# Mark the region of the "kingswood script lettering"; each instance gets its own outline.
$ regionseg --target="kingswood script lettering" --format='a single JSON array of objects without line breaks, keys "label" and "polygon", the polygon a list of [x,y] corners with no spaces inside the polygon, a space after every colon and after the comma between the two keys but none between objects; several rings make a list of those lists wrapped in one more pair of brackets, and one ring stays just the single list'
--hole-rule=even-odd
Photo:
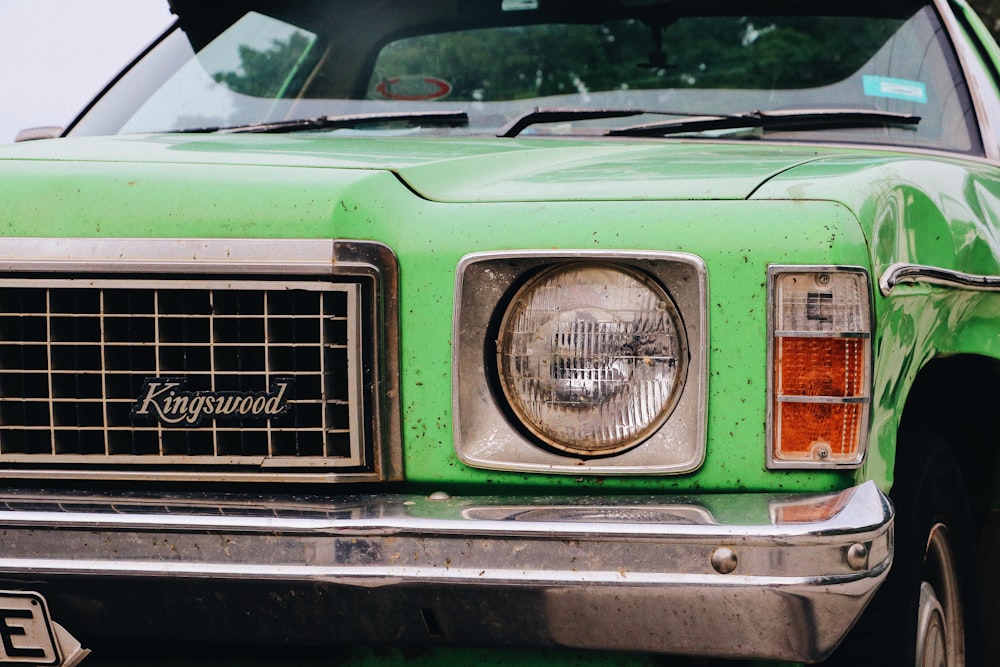
[{"label": "kingswood script lettering", "polygon": [[167,426],[197,426],[204,418],[227,419],[268,419],[277,417],[288,411],[290,407],[285,397],[291,383],[289,379],[275,380],[269,392],[199,391],[192,392],[183,390],[186,378],[147,378],[144,383],[141,394],[134,405],[131,413],[133,417],[152,418]]}]

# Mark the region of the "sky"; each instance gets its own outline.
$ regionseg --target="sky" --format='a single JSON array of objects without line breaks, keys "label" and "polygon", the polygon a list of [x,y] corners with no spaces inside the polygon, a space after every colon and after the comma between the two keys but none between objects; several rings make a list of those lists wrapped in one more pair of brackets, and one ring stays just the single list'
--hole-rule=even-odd
[{"label": "sky", "polygon": [[64,126],[74,118],[79,110],[172,22],[166,0],[0,0],[0,144],[11,142],[18,131],[25,128],[49,125]]}]

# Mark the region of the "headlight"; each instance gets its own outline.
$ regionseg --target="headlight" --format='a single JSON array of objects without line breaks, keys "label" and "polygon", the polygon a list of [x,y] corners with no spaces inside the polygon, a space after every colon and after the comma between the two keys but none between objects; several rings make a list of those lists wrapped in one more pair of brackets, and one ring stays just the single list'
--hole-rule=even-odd
[{"label": "headlight", "polygon": [[497,343],[498,380],[512,412],[535,438],[554,448],[584,456],[601,456],[622,452],[639,444],[666,421],[678,400],[687,372],[687,346],[678,311],[669,294],[644,274],[620,265],[574,263],[543,271],[517,290],[501,321]]}]

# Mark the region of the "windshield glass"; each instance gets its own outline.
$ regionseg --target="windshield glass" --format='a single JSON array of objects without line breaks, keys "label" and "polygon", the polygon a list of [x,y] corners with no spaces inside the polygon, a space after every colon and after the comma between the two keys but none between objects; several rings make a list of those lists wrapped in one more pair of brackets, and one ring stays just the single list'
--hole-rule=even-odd
[{"label": "windshield glass", "polygon": [[[380,2],[233,2],[220,9],[190,0],[175,0],[180,24],[77,123],[72,134],[208,131],[305,119],[363,117],[334,126],[306,125],[302,130],[358,133],[493,134],[536,108],[571,112],[531,119],[516,131],[522,136],[603,135],[612,129],[670,120],[670,136],[883,143],[975,152],[980,148],[967,90],[933,7],[915,3],[754,3],[755,15],[724,2],[681,3],[650,0],[384,0]],[[797,111],[843,110],[884,113],[880,117],[838,116],[838,122],[784,123],[775,127],[727,123],[720,129],[683,125],[685,117]],[[467,113],[468,122],[445,124],[425,120],[435,113]],[[608,114],[598,119],[581,112],[590,109],[646,111],[651,115]],[[890,114],[918,117],[909,122],[894,122]]]}]

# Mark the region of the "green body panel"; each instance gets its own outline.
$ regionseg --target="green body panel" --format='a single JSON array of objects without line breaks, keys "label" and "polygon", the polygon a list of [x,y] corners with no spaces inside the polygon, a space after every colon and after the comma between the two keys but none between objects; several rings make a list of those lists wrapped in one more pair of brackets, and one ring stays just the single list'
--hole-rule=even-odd
[{"label": "green body panel", "polygon": [[[836,200],[856,214],[871,245],[873,279],[877,280],[894,262],[921,265],[986,276],[1000,275],[1000,182],[995,169],[982,163],[915,156],[871,157],[854,156],[814,162],[774,179],[756,193],[756,198]],[[886,299],[876,292],[874,416],[870,451],[858,478],[873,479],[890,488],[895,457],[895,436],[910,386],[921,369],[932,359],[964,353],[1000,359],[1000,298],[997,294],[924,285],[901,285]]]},{"label": "green body panel", "polygon": [[[97,140],[65,141],[9,149],[8,155],[32,156],[29,161],[0,160],[0,181],[7,190],[0,205],[0,232],[9,236],[126,237],[284,237],[373,239],[387,244],[398,255],[401,273],[401,388],[405,475],[409,482],[456,491],[459,485],[593,487],[609,490],[827,490],[849,482],[835,473],[767,472],[764,463],[766,392],[766,272],[768,264],[867,264],[867,241],[850,210],[836,202],[745,201],[767,178],[818,156],[815,149],[757,148],[758,161],[735,161],[740,146],[677,144],[623,142],[612,147],[622,161],[632,160],[631,191],[621,200],[594,179],[600,143],[549,142],[519,150],[517,159],[496,174],[497,151],[483,151],[481,142],[469,142],[464,156],[445,155],[430,141],[345,142],[300,136],[293,139],[253,138],[237,151],[232,139],[109,140],[105,153]],[[451,334],[455,267],[465,254],[478,251],[551,248],[608,250],[671,250],[696,254],[706,260],[709,278],[710,365],[707,456],[702,469],[691,475],[639,478],[599,478],[481,471],[462,465],[453,452],[451,410]],[[440,202],[417,196],[401,180],[434,197],[462,199],[463,190],[476,190],[493,173],[492,202]],[[678,200],[694,181],[704,182],[705,200]],[[517,194],[526,180],[536,180],[536,201],[517,201]],[[324,147],[330,155],[324,168],[301,167],[303,153],[318,161]],[[122,144],[130,145],[131,162],[122,165],[116,152]],[[409,165],[386,170],[387,155]],[[89,163],[71,160],[76,150],[91,156]],[[464,189],[458,176],[465,172],[473,186]],[[370,155],[368,168],[361,169],[364,150]]]},{"label": "green body panel", "polygon": [[[856,150],[695,142],[463,141],[341,139],[299,135],[248,137],[168,137],[65,140],[10,147],[0,152],[0,233],[9,236],[102,237],[370,238],[387,244],[398,255],[401,271],[401,384],[405,475],[411,483],[454,490],[460,485],[598,487],[604,490],[824,490],[850,483],[849,476],[832,473],[767,472],[764,465],[766,396],[766,269],[770,264],[833,264],[871,267],[873,280],[891,263],[901,261],[1000,275],[1000,234],[991,214],[1000,198],[1000,183],[986,166],[974,162]],[[481,250],[568,249],[685,251],[704,258],[709,274],[710,366],[707,457],[699,472],[680,476],[609,479],[480,471],[462,465],[453,452],[451,411],[451,337],[455,267],[463,255]],[[905,287],[888,299],[877,297],[875,426],[868,466],[857,474],[888,487],[899,415],[912,379],[928,358],[965,351],[1000,358],[1000,343],[989,322],[997,317],[1000,299],[975,292],[956,297],[951,289]],[[610,162],[616,177],[602,179]]]}]

